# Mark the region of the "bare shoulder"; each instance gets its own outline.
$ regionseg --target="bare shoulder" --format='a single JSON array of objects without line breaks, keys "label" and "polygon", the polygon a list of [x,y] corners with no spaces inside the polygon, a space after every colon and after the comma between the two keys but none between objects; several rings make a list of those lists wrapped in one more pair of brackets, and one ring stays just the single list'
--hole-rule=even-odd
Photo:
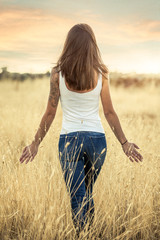
[{"label": "bare shoulder", "polygon": [[108,73],[103,76],[102,74],[103,83],[101,93],[101,99],[103,107],[104,113],[106,115],[108,115],[108,113],[113,113],[115,112],[113,106],[111,97],[110,93],[109,78],[109,73]]},{"label": "bare shoulder", "polygon": [[110,84],[109,83],[109,72],[107,73],[102,73],[102,86]]}]

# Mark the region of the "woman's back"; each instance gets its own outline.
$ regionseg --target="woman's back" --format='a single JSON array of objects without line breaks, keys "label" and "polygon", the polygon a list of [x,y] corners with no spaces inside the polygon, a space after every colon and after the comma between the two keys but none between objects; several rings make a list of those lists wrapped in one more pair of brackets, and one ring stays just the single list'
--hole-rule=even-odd
[{"label": "woman's back", "polygon": [[64,77],[63,77],[61,72],[59,72],[59,79],[60,99],[63,112],[63,117],[61,134],[65,134],[70,132],[79,131],[91,131],[104,132],[99,115],[99,102],[100,94],[102,87],[102,75],[100,74],[99,73],[97,83],[95,87],[95,88],[89,91],[85,92],[81,92],[73,91],[69,90]]}]

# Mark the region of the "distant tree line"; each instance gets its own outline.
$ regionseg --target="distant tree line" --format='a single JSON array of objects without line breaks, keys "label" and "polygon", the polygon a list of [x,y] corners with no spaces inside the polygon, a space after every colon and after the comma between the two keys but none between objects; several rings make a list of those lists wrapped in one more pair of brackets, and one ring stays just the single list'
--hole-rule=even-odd
[{"label": "distant tree line", "polygon": [[31,73],[25,73],[9,72],[7,69],[7,67],[3,67],[2,69],[1,67],[2,71],[0,74],[0,80],[10,79],[11,80],[23,81],[27,79],[29,79],[34,80],[38,78],[39,79],[41,79],[45,77],[49,77],[50,76],[50,72],[48,71],[45,73],[39,73],[35,74]]},{"label": "distant tree line", "polygon": [[[117,87],[121,86],[125,88],[132,87],[132,86],[137,87],[144,87],[144,86],[153,84],[157,87],[159,87],[160,85],[160,74],[138,74],[134,73],[130,74],[125,74],[118,72],[110,72],[110,81],[111,85]],[[41,79],[50,77],[50,72],[48,71],[45,73],[39,73],[35,74],[31,73],[24,73],[10,72],[7,70],[7,66],[0,69],[2,69],[2,71],[0,74],[0,81],[3,80],[12,80],[18,82],[23,82],[24,80],[31,79],[29,80]]]}]

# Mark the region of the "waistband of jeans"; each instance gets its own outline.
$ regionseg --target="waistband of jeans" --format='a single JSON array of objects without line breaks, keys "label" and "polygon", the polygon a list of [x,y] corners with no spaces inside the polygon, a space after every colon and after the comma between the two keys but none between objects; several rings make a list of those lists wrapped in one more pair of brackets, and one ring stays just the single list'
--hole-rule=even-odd
[{"label": "waistband of jeans", "polygon": [[74,131],[76,132],[71,132],[64,134],[60,134],[60,137],[73,136],[80,136],[81,135],[92,136],[99,137],[97,136],[101,137],[105,136],[105,133],[101,132],[87,131]]}]

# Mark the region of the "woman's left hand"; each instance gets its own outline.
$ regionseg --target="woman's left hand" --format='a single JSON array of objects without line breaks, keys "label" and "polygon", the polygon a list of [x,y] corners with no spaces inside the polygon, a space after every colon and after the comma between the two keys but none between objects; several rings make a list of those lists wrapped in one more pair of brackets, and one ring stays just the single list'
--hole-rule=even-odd
[{"label": "woman's left hand", "polygon": [[143,157],[142,156],[136,149],[140,149],[139,148],[136,144],[128,142],[127,142],[123,145],[122,146],[124,152],[129,158],[132,162],[136,161],[137,162],[142,161]]},{"label": "woman's left hand", "polygon": [[25,147],[23,150],[23,152],[19,160],[20,160],[21,164],[22,163],[25,161],[26,165],[29,161],[33,161],[33,160],[36,155],[38,151],[38,147],[39,147],[37,144],[33,143],[31,144],[30,145]]}]

